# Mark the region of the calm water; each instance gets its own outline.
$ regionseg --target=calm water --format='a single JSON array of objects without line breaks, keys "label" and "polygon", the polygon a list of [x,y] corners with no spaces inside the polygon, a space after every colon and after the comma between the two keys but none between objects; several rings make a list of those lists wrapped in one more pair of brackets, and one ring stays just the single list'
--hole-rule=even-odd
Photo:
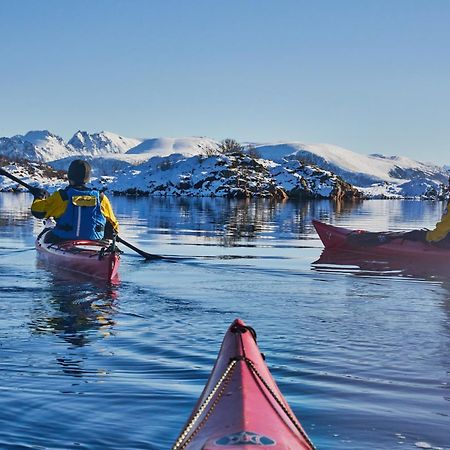
[{"label": "calm water", "polygon": [[388,263],[344,261],[316,263],[323,248],[310,223],[315,217],[336,224],[374,230],[391,230],[430,226],[441,216],[442,204],[408,201],[367,201],[359,204],[338,206],[326,201],[304,203],[234,202],[206,199],[111,199],[122,224],[122,236],[147,251],[180,257],[178,262],[147,262],[128,252],[122,258],[120,285],[108,286],[64,277],[38,265],[32,243],[42,224],[29,216],[29,195],[0,194],[0,449],[169,449],[187,418],[209,375],[227,326],[239,316],[258,331],[260,349],[266,353],[267,362],[284,395],[319,449],[391,449],[436,448],[450,449],[450,269],[412,266],[406,268]]}]

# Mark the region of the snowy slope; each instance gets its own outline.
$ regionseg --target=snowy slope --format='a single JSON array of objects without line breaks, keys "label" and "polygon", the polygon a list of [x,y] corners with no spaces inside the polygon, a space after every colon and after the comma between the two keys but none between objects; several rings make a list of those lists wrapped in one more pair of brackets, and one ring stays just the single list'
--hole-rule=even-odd
[{"label": "snowy slope", "polygon": [[426,164],[404,157],[388,157],[378,154],[364,155],[330,144],[306,144],[298,142],[290,143],[268,144],[255,144],[256,149],[262,158],[277,161],[285,159],[298,159],[315,164],[324,169],[332,171],[356,186],[367,187],[375,183],[384,182],[399,184],[406,180],[426,178],[439,182],[446,182],[443,168],[430,164]]},{"label": "snowy slope", "polygon": [[177,138],[163,137],[161,138],[154,138],[145,140],[140,144],[128,151],[127,155],[139,154],[148,156],[148,158],[155,156],[167,156],[173,154],[180,154],[184,156],[191,156],[203,153],[204,149],[213,147],[214,148],[217,146],[218,142],[212,139],[201,137],[187,137]]},{"label": "snowy slope", "polygon": [[[4,170],[32,186],[43,187],[51,191],[58,189],[66,185],[67,181],[63,175],[45,164],[37,162],[30,163],[26,162],[12,162],[2,167]],[[8,192],[9,191],[13,191],[28,192],[26,188],[4,176],[0,176],[0,191]]]}]

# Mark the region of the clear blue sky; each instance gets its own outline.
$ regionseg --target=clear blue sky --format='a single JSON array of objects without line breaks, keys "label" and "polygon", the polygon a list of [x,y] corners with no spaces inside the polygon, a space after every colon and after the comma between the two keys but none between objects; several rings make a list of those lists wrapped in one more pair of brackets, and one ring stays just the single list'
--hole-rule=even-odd
[{"label": "clear blue sky", "polygon": [[293,141],[334,143],[361,153],[399,154],[427,161],[450,164],[450,1],[444,0],[222,0],[0,0],[0,136],[9,136],[33,129],[47,129],[67,139],[78,129],[90,131],[107,130],[132,137],[203,135],[218,139],[230,137],[243,141]]}]

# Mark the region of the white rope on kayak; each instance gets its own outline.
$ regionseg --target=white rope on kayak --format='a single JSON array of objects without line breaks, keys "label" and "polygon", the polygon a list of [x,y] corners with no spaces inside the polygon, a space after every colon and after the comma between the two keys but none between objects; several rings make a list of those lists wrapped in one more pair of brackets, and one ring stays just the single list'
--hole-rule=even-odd
[{"label": "white rope on kayak", "polygon": [[295,417],[289,410],[284,403],[268,384],[264,379],[257,369],[253,362],[248,357],[243,357],[247,365],[268,391],[280,407],[290,420],[296,429],[310,446],[311,446],[312,450],[316,450],[315,446],[301,427]]},{"label": "white rope on kayak", "polygon": [[[171,450],[181,450],[185,448],[208,418],[214,408],[220,399],[222,395],[227,383],[224,383],[232,372],[236,365],[237,360],[233,359],[229,364],[220,378],[205,400],[200,406],[189,422],[188,422],[173,446]],[[185,440],[198,420],[206,409],[214,396],[221,386],[223,385],[219,394],[211,406],[205,417],[202,421],[192,433],[187,440]]]},{"label": "white rope on kayak", "polygon": [[[223,384],[227,379],[234,369],[238,361],[244,361],[256,377],[264,386],[289,419],[295,428],[310,446],[312,450],[317,449],[299,424],[297,420],[272,388],[267,383],[257,369],[252,360],[244,356],[232,360],[205,400],[200,406],[192,418],[186,425],[171,450],[180,450],[184,449],[208,419],[211,413],[221,398],[227,383]],[[206,415],[202,421],[193,432],[188,436],[198,420],[204,412],[215,395],[222,385],[221,391],[214,401]]]}]

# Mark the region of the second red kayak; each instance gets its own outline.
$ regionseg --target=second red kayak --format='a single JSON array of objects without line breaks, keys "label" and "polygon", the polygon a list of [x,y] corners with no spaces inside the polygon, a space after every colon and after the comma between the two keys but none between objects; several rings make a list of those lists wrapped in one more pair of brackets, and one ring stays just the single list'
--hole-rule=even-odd
[{"label": "second red kayak", "polygon": [[260,447],[265,447],[275,450],[310,450],[315,448],[279,390],[270,373],[256,342],[256,334],[252,328],[245,325],[243,321],[237,319],[232,323],[225,336],[217,360],[204,390],[189,419],[172,450],[253,450]]},{"label": "second red kayak", "polygon": [[402,233],[390,232],[380,232],[378,233],[333,226],[314,220],[313,224],[320,238],[326,249],[337,249],[371,255],[405,257],[430,258],[450,258],[450,248],[441,247],[433,243],[429,243],[420,241],[412,241],[402,237]]}]

